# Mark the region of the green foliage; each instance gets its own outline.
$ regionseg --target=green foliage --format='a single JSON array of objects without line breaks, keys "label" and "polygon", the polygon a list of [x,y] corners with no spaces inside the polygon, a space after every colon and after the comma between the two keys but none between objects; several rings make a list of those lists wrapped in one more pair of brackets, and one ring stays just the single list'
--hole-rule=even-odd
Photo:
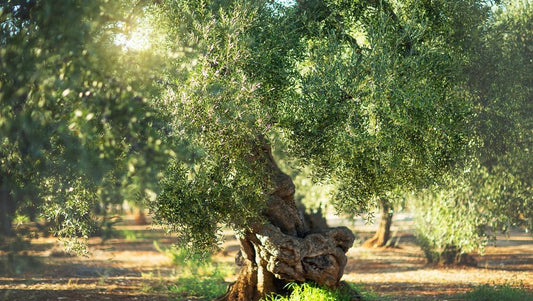
[{"label": "green foliage", "polygon": [[268,72],[253,75],[249,72],[262,72],[254,63],[269,59],[254,51],[276,51],[262,48],[258,44],[271,43],[271,27],[276,24],[261,1],[206,1],[200,6],[197,1],[169,2],[161,5],[161,14],[170,20],[181,20],[177,29],[172,21],[169,38],[181,42],[169,46],[172,53],[182,48],[190,48],[190,53],[186,54],[185,61],[177,60],[172,65],[188,64],[188,72],[177,78],[170,67],[164,75],[165,80],[171,83],[163,104],[168,105],[172,116],[171,135],[186,136],[192,151],[188,161],[171,161],[161,183],[162,193],[150,205],[156,220],[178,234],[182,245],[209,253],[217,242],[220,227],[223,223],[241,231],[247,229],[251,220],[257,220],[260,211],[265,205],[265,194],[270,188],[269,176],[265,172],[260,158],[265,135],[272,125],[273,116],[266,105],[274,102],[271,90],[279,87],[260,78],[267,75],[280,80]]},{"label": "green foliage", "polygon": [[268,296],[263,300],[270,301],[302,301],[306,300],[329,301],[348,301],[353,299],[353,291],[345,288],[343,289],[332,290],[327,288],[317,286],[317,285],[309,283],[298,284],[296,283],[289,283],[286,288],[291,291],[290,295],[286,297],[278,295],[272,295]]},{"label": "green foliage", "polygon": [[533,173],[531,147],[533,143],[533,117],[531,113],[533,102],[533,75],[531,71],[533,67],[533,28],[531,24],[533,19],[533,3],[529,1],[503,1],[501,5],[493,7],[493,17],[486,22],[480,44],[473,55],[473,64],[470,85],[476,96],[476,114],[473,125],[479,146],[475,149],[478,166],[473,167],[483,170],[479,173],[480,177],[476,184],[480,183],[483,178],[490,182],[492,189],[486,199],[494,215],[500,214],[500,221],[492,225],[497,229],[505,230],[513,224],[521,223],[530,230],[533,230],[531,204],[533,197]]},{"label": "green foliage", "polygon": [[[130,65],[121,64],[125,59],[124,53],[114,42],[116,26],[130,7],[125,3],[119,4],[106,1],[9,1],[2,9],[0,25],[3,29],[0,38],[0,52],[3,59],[0,63],[0,186],[3,206],[9,207],[2,214],[3,231],[9,235],[10,220],[16,213],[33,215],[42,214],[56,225],[55,233],[64,237],[87,237],[92,230],[93,209],[97,203],[122,203],[123,199],[143,197],[146,189],[156,190],[158,167],[170,153],[163,145],[159,130],[163,121],[156,108],[150,105],[149,100],[158,96],[158,88],[154,81],[146,81],[147,73],[133,73]],[[130,63],[141,61],[130,57]]]},{"label": "green foliage", "polygon": [[[428,9],[419,2],[410,2],[404,6],[386,2],[357,4],[347,10],[348,2],[326,1],[319,5],[321,12],[313,12],[320,20],[308,20],[306,12],[301,12],[302,22],[307,22],[314,35],[306,34],[301,39],[302,54],[297,57],[294,95],[279,106],[280,124],[291,142],[291,154],[315,166],[319,176],[336,184],[336,192],[333,197],[338,210],[359,214],[368,210],[376,200],[400,188],[404,190],[425,186],[458,161],[464,155],[467,136],[464,132],[470,104],[463,96],[461,72],[462,56],[459,46],[447,41],[454,28],[435,31],[431,27],[442,20],[428,18]],[[450,22],[458,21],[460,8],[448,13]]]},{"label": "green foliage", "polygon": [[450,183],[444,188],[435,187],[421,192],[411,200],[411,207],[416,211],[415,222],[418,240],[429,262],[440,262],[448,248],[453,246],[458,248],[459,253],[474,251],[488,243],[489,238],[484,228],[489,220],[487,215],[483,213],[483,203],[476,199],[471,198],[473,187],[467,185],[460,179],[449,179]]},{"label": "green foliage", "polygon": [[283,172],[290,176],[295,186],[295,193],[294,197],[297,205],[302,204],[308,209],[315,210],[320,208],[324,211],[327,211],[329,205],[329,198],[331,193],[334,189],[334,184],[321,182],[315,175],[312,166],[302,164],[296,159],[291,157],[285,147],[284,140],[280,137],[283,134],[273,131],[270,139],[273,145],[273,156],[277,164]]},{"label": "green foliage", "polygon": [[521,198],[527,191],[514,177],[511,173],[492,174],[486,169],[481,168],[459,176],[447,179],[445,183],[420,192],[412,197],[409,206],[416,212],[415,222],[418,238],[429,262],[437,262],[448,247],[455,246],[459,253],[467,253],[475,251],[481,251],[494,237],[497,231],[507,231],[514,227],[529,226],[530,221],[524,218],[524,212],[529,212],[528,204],[529,198]]},{"label": "green foliage", "polygon": [[465,294],[463,299],[470,301],[522,301],[531,300],[533,297],[533,292],[524,288],[520,288],[514,287],[508,284],[498,285],[494,286],[486,285],[480,286],[476,288],[472,291]]},{"label": "green foliage", "polygon": [[485,20],[473,37],[465,54],[470,60],[467,70],[469,95],[473,101],[472,116],[468,125],[469,143],[468,161],[466,167],[451,178],[423,192],[410,204],[417,212],[417,226],[420,239],[429,260],[439,257],[447,246],[456,246],[460,253],[482,249],[496,231],[507,231],[513,227],[523,227],[531,232],[533,213],[531,209],[533,172],[531,158],[532,133],[533,125],[531,116],[533,52],[531,36],[532,30],[533,6],[529,1],[521,2],[505,1],[493,8],[491,16]]},{"label": "green foliage", "polygon": [[[500,228],[531,216],[531,86],[531,2],[505,2],[491,12],[484,1],[384,1],[306,0],[287,5],[265,0],[242,1],[186,0],[149,1],[15,0],[4,3],[0,13],[0,192],[2,231],[7,235],[16,214],[36,218],[39,214],[54,222],[59,237],[89,237],[99,209],[125,201],[147,201],[156,221],[177,234],[182,246],[208,253],[217,244],[222,224],[242,232],[259,219],[273,184],[260,158],[275,129],[283,148],[317,179],[335,189],[332,196],[338,210],[354,214],[368,211],[376,200],[434,184],[453,169],[472,170],[454,194],[482,193],[473,199],[461,198],[462,208],[476,208],[481,217],[467,230],[477,229],[478,221],[489,221]],[[127,46],[125,40],[138,34],[142,27],[153,42],[149,50]],[[441,212],[454,215],[446,210],[450,197],[439,196]],[[477,189],[467,186],[487,182]]]},{"label": "green foliage", "polygon": [[198,267],[209,267],[211,262],[211,258],[209,254],[193,253],[188,252],[186,249],[182,249],[174,247],[168,248],[160,248],[156,241],[154,241],[154,247],[160,252],[164,254],[170,258],[173,265],[174,265],[180,269],[180,272],[184,272],[190,274],[198,274]]}]

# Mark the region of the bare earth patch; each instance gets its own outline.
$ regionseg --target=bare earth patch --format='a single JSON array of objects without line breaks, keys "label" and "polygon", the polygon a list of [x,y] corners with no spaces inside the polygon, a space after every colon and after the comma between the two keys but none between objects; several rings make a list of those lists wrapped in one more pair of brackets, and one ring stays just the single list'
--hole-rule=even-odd
[{"label": "bare earth patch", "polygon": [[500,239],[496,242],[496,246],[487,248],[484,256],[476,255],[478,267],[451,267],[445,268],[426,264],[423,252],[411,239],[405,239],[399,248],[389,249],[369,249],[361,247],[354,247],[348,252],[349,260],[345,272],[344,280],[355,283],[360,283],[381,295],[389,296],[392,300],[453,300],[457,300],[458,295],[466,292],[477,286],[487,284],[506,284],[514,286],[522,286],[533,291],[533,239],[522,234]]},{"label": "bare earth patch", "polygon": [[[57,240],[53,238],[41,238],[32,240],[30,248],[15,255],[0,252],[0,300],[195,300],[189,296],[177,295],[161,288],[176,282],[177,276],[169,258],[155,247],[153,241],[157,241],[161,247],[167,247],[175,241],[160,230],[153,230],[148,226],[120,225],[117,230],[137,234],[130,238],[111,239],[102,244],[100,238],[90,239],[90,257],[69,257],[57,251]],[[487,248],[484,256],[476,255],[479,267],[443,268],[427,265],[422,252],[415,242],[411,230],[403,228],[398,221],[395,234],[400,240],[398,249],[368,249],[355,245],[348,253],[348,263],[343,280],[359,284],[388,300],[460,300],[460,295],[479,285],[488,284],[506,284],[523,287],[533,291],[533,240],[530,234],[514,233],[509,237],[499,237],[495,245]],[[228,239],[223,246],[221,252],[214,257],[215,261],[231,263],[238,249],[228,232]],[[360,241],[369,236],[371,232],[358,232]],[[234,278],[230,277],[226,281],[231,282]]]}]

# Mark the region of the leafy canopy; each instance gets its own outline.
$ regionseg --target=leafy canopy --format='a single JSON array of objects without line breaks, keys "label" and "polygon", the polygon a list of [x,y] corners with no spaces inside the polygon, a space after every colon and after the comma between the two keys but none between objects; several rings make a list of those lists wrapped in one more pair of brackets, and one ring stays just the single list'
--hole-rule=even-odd
[{"label": "leafy canopy", "polygon": [[[466,54],[479,44],[474,43],[480,21],[487,17],[485,1],[395,1],[301,0],[290,3],[262,0],[67,1],[11,0],[2,6],[0,16],[0,57],[0,186],[4,203],[11,207],[8,217],[33,207],[59,223],[59,234],[69,236],[86,235],[94,204],[146,198],[157,221],[175,231],[184,243],[206,251],[216,243],[218,229],[223,223],[243,231],[259,217],[273,186],[260,158],[275,131],[291,155],[314,167],[318,179],[335,184],[333,199],[339,210],[353,214],[367,211],[375,200],[399,191],[428,186],[453,168],[465,166],[472,145],[496,144],[496,139],[485,139],[481,132],[499,106],[479,111],[477,93],[487,87],[464,74],[470,60],[484,59]],[[501,86],[517,92],[526,105],[530,74],[524,71],[523,84]],[[153,40],[149,49],[135,48],[132,40],[143,27]],[[514,39],[497,46],[488,41],[482,53],[493,59],[492,51],[514,48]],[[496,88],[484,93],[504,103],[508,93]],[[507,50],[503,66],[516,60]],[[512,107],[504,108],[498,116],[514,111]],[[520,137],[530,137],[526,129]],[[517,172],[524,165],[515,164]],[[522,170],[525,179],[530,171]]]},{"label": "leafy canopy", "polygon": [[[142,57],[127,57],[114,40],[120,23],[133,18],[132,5],[127,2],[91,1],[9,1],[0,8],[0,27],[2,31],[0,38],[0,140],[0,186],[3,204],[7,209],[3,222],[18,213],[23,214],[25,210],[44,212],[46,217],[58,223],[58,233],[63,236],[89,235],[91,208],[100,202],[121,202],[125,198],[139,198],[146,189],[155,189],[153,180],[159,172],[159,166],[173,153],[162,144],[161,129],[167,122],[149,100],[159,97],[160,91],[154,82],[146,79],[152,72]],[[151,57],[151,67],[158,63],[157,57]]]}]

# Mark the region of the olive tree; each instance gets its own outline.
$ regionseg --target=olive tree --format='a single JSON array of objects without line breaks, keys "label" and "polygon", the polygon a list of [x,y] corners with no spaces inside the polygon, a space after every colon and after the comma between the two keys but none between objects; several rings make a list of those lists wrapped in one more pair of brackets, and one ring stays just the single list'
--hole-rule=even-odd
[{"label": "olive tree", "polygon": [[306,42],[305,56],[300,60],[298,77],[299,97],[285,106],[282,116],[290,116],[286,122],[282,121],[293,144],[291,148],[294,155],[302,157],[317,167],[319,177],[331,180],[338,188],[333,200],[341,211],[356,213],[367,212],[376,205],[380,205],[383,218],[378,232],[370,244],[384,246],[389,238],[394,200],[404,192],[426,186],[454,167],[466,149],[466,118],[470,113],[470,101],[462,96],[462,68],[464,60],[461,47],[460,20],[467,11],[478,9],[475,1],[455,2],[436,1],[431,3],[417,1],[397,3],[392,1],[338,1],[324,2],[302,1],[302,6],[315,4],[314,9],[322,9],[322,14],[308,14]]},{"label": "olive tree", "polygon": [[[332,200],[339,211],[359,215],[398,191],[425,186],[461,159],[469,136],[464,131],[471,104],[464,96],[463,79],[458,72],[463,61],[461,47],[454,47],[461,22],[451,22],[440,28],[440,19],[458,21],[453,13],[477,3],[473,1],[408,2],[407,6],[395,1],[305,0],[290,2],[260,0],[238,1],[229,0],[92,1],[19,1],[2,7],[2,22],[1,103],[2,205],[17,210],[24,204],[37,205],[62,225],[60,234],[75,236],[90,217],[90,204],[123,197],[132,191],[139,199],[146,196],[156,222],[167,226],[177,236],[181,245],[197,251],[211,251],[216,246],[222,225],[236,229],[241,247],[239,259],[243,269],[222,300],[256,300],[272,292],[282,292],[288,281],[312,281],[332,287],[339,285],[354,236],[348,228],[314,228],[304,222],[294,201],[295,187],[290,177],[281,171],[272,157],[270,136],[276,129],[290,154],[313,167],[319,179],[336,184]],[[116,38],[137,24],[149,24],[163,36],[151,50],[124,54]],[[2,211],[7,220],[14,212]]]},{"label": "olive tree", "polygon": [[470,47],[465,49],[465,54],[470,58],[465,71],[468,80],[467,91],[474,103],[468,129],[470,134],[469,164],[442,183],[414,198],[413,205],[418,213],[417,221],[422,245],[429,261],[445,264],[474,264],[465,253],[481,250],[492,240],[498,231],[507,231],[514,227],[523,227],[531,232],[533,215],[531,209],[533,171],[531,162],[532,128],[532,101],[533,65],[532,30],[533,4],[529,1],[518,2],[504,1],[493,6],[470,40]]},{"label": "olive tree", "polygon": [[[93,222],[92,208],[100,203],[121,202],[126,198],[136,198],[155,187],[158,168],[172,154],[161,142],[163,138],[159,133],[164,121],[157,109],[149,104],[148,99],[157,97],[160,90],[154,82],[144,79],[150,74],[139,58],[125,57],[114,39],[120,29],[119,24],[127,24],[133,13],[132,5],[126,2],[90,1],[57,1],[17,0],[4,2],[0,8],[0,187],[0,219],[3,236],[13,235],[11,223],[16,214],[42,214],[57,224],[56,233],[64,237],[89,236]],[[150,63],[157,63],[155,56]],[[136,64],[137,72],[130,64]]]},{"label": "olive tree", "polygon": [[[317,178],[334,183],[337,188],[331,199],[339,211],[355,214],[366,212],[377,202],[402,189],[425,186],[455,163],[465,150],[467,135],[463,133],[470,103],[464,99],[457,70],[461,63],[460,50],[452,47],[451,32],[427,26],[425,16],[431,11],[446,13],[448,7],[421,6],[414,2],[408,7],[385,1],[314,1],[308,0],[286,5],[270,1],[162,1],[159,5],[162,26],[169,27],[168,46],[176,55],[163,75],[168,90],[160,105],[168,107],[173,118],[170,136],[188,136],[192,156],[189,161],[173,160],[161,182],[162,191],[151,204],[155,219],[176,233],[183,244],[195,249],[210,250],[219,239],[217,232],[224,224],[237,230],[241,248],[239,261],[242,268],[237,280],[222,299],[258,299],[271,292],[280,292],[288,281],[312,281],[330,286],[338,286],[346,261],[345,253],[353,243],[354,235],[347,228],[313,229],[304,223],[294,201],[294,184],[273,160],[270,137],[273,130],[281,134],[289,154],[314,167]],[[187,74],[173,74],[174,67],[187,66]]]}]

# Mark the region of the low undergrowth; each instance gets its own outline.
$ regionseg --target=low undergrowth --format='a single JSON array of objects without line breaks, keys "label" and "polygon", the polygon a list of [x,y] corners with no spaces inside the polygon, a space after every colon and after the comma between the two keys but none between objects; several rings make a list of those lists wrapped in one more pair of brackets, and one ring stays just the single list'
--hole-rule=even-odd
[{"label": "low undergrowth", "polygon": [[172,283],[160,283],[151,288],[154,289],[167,291],[180,297],[193,297],[199,300],[210,300],[225,293],[228,285],[225,281],[225,277],[231,276],[234,272],[233,268],[230,265],[213,262],[210,257],[202,257],[189,254],[185,250],[176,248],[161,248],[154,242],[156,249],[168,256],[175,268],[174,275]]},{"label": "low undergrowth", "polygon": [[533,292],[528,290],[522,286],[513,286],[509,284],[499,285],[487,285],[476,287],[473,291],[469,292],[464,295],[464,300],[471,301],[526,301],[533,300]]},{"label": "low undergrowth", "polygon": [[371,292],[368,292],[363,286],[359,286],[349,283],[344,283],[337,289],[333,290],[326,287],[319,286],[313,283],[304,283],[300,284],[296,283],[289,283],[286,288],[291,292],[289,296],[284,296],[273,294],[265,298],[264,301],[306,301],[311,300],[316,301],[336,301],[369,300],[377,300],[377,295]]}]

